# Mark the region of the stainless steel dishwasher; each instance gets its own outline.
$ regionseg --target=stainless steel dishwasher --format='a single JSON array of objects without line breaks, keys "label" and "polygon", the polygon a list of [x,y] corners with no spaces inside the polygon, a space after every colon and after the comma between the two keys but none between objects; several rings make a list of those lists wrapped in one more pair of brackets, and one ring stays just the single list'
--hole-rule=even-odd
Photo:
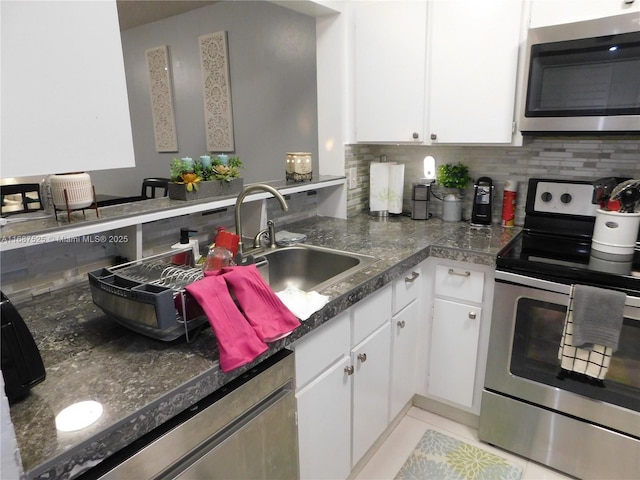
[{"label": "stainless steel dishwasher", "polygon": [[173,420],[175,427],[164,427],[165,432],[142,441],[144,446],[120,452],[87,473],[82,478],[130,480],[134,479],[226,479],[295,479],[299,477],[297,428],[295,419],[294,358],[291,352],[282,350],[253,369],[185,412],[186,420],[179,418]]}]

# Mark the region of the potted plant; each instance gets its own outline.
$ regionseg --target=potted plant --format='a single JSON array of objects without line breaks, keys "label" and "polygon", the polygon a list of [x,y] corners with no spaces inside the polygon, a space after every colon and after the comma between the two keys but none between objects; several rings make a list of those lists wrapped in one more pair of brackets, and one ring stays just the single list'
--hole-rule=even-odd
[{"label": "potted plant", "polygon": [[208,156],[203,156],[195,160],[189,157],[179,159],[175,157],[170,165],[170,172],[169,197],[173,199],[186,200],[191,200],[209,197],[239,193],[243,187],[243,180],[240,176],[240,170],[244,166],[239,157],[228,157],[223,154],[212,159]]},{"label": "potted plant", "polygon": [[465,165],[459,162],[456,164],[445,164],[438,166],[437,173],[437,184],[449,188],[461,190],[465,189],[472,180],[469,173],[469,168]]},{"label": "potted plant", "polygon": [[442,219],[445,221],[460,221],[462,217],[462,192],[469,184],[472,180],[467,166],[459,162],[456,164],[445,164],[438,166],[437,173],[437,184],[445,187],[449,189],[453,189],[456,191],[450,191],[443,196],[443,208]]}]

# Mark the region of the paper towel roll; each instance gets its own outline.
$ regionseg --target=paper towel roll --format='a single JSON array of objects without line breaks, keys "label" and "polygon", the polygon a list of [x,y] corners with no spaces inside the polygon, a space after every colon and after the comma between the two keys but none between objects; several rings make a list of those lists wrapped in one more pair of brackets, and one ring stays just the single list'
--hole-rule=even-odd
[{"label": "paper towel roll", "polygon": [[390,171],[390,163],[375,162],[371,162],[370,167],[370,211],[373,212],[388,211],[388,194]]},{"label": "paper towel roll", "polygon": [[390,166],[389,183],[388,185],[389,193],[388,212],[394,214],[402,214],[403,200],[404,176],[404,164],[393,164]]},{"label": "paper towel roll", "polygon": [[402,209],[404,182],[404,164],[398,164],[394,162],[372,162],[370,165],[370,212],[386,212],[394,214],[402,214]]}]

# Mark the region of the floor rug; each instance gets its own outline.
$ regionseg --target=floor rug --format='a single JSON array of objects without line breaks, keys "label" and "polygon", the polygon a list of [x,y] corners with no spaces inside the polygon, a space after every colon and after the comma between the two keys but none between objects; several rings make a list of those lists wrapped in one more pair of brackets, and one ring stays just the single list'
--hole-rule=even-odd
[{"label": "floor rug", "polygon": [[522,475],[522,468],[510,463],[504,458],[469,444],[433,430],[427,430],[396,476],[394,480],[520,480]]}]

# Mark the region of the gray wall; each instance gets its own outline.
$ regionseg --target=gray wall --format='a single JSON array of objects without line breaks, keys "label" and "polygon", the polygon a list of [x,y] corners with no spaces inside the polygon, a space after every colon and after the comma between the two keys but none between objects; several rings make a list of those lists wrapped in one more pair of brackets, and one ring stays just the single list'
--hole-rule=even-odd
[{"label": "gray wall", "polygon": [[[283,179],[286,153],[292,151],[308,151],[312,153],[314,171],[318,172],[317,107],[316,86],[315,19],[267,2],[243,1],[239,2],[221,2],[180,15],[122,32],[122,37],[137,168],[90,172],[97,194],[138,195],[143,177],[169,177],[169,164],[174,157],[198,157],[206,152],[202,86],[198,40],[199,36],[223,30],[228,31],[228,43],[236,155],[243,160],[245,167],[242,173],[245,183]],[[174,106],[179,151],[175,153],[157,153],[155,147],[145,49],[168,44],[174,95]]]}]

